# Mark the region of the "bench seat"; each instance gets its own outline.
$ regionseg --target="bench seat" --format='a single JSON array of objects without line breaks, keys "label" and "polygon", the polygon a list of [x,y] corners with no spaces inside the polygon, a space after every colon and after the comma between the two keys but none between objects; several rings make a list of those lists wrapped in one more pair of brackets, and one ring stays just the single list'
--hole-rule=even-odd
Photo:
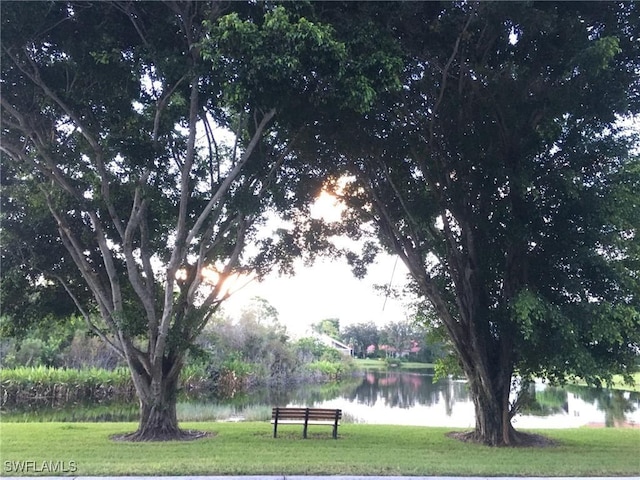
[{"label": "bench seat", "polygon": [[337,439],[337,431],[342,415],[342,410],[338,409],[328,409],[300,407],[274,407],[272,410],[272,417],[271,422],[274,426],[273,437],[277,438],[277,427],[282,424],[291,425],[298,424],[304,426],[303,431],[303,438],[307,438],[308,425],[324,425],[333,427],[332,433],[334,439]]}]

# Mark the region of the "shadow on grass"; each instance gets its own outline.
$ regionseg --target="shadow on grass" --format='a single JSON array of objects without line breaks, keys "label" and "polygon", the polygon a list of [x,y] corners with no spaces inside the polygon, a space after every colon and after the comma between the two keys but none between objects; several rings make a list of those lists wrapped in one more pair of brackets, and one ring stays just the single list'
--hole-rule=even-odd
[{"label": "shadow on grass", "polygon": [[[273,438],[273,432],[255,432],[253,437],[265,438],[269,438],[275,441],[281,440],[298,440],[302,441],[311,440],[325,440],[336,441],[333,438],[331,433],[319,432],[307,432],[307,439],[303,438],[302,431],[280,431],[279,429],[277,438]],[[344,435],[339,433],[337,440],[346,439],[352,436],[348,434]]]}]

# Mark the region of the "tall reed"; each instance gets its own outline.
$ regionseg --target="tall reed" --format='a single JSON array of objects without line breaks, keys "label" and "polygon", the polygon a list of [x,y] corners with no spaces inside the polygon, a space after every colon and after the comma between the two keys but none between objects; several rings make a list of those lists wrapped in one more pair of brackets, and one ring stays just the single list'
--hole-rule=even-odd
[{"label": "tall reed", "polygon": [[[0,369],[0,407],[9,408],[16,406],[61,405],[66,404],[92,402],[96,403],[115,400],[128,400],[135,396],[135,390],[128,368],[118,368],[114,370],[108,370],[97,368],[75,369],[40,367],[18,367],[10,369]],[[202,380],[192,369],[185,369],[183,377],[191,386]]]}]

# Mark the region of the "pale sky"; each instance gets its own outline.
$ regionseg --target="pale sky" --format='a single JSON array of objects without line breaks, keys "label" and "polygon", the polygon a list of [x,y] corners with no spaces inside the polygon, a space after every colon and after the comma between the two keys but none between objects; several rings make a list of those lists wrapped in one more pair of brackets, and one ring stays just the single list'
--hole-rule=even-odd
[{"label": "pale sky", "polygon": [[406,319],[407,313],[403,300],[388,297],[386,303],[384,294],[372,288],[377,284],[386,285],[392,280],[392,286],[399,287],[405,283],[407,271],[401,261],[397,262],[394,273],[395,256],[381,255],[378,261],[369,268],[368,275],[362,280],[356,279],[345,261],[319,260],[311,267],[305,267],[299,263],[296,275],[292,277],[281,277],[273,274],[260,283],[255,281],[235,293],[225,302],[224,311],[232,316],[236,316],[252,297],[257,296],[264,298],[278,311],[280,322],[286,325],[289,333],[295,336],[304,336],[310,332],[310,325],[326,318],[339,318],[341,327],[351,324],[372,321],[381,326],[389,322]]},{"label": "pale sky", "polygon": [[[280,322],[287,326],[288,333],[295,336],[309,335],[311,324],[327,318],[339,318],[341,327],[351,324],[374,321],[380,327],[392,321],[404,320],[408,315],[404,300],[388,297],[385,302],[385,296],[381,291],[374,289],[374,285],[387,285],[391,282],[392,287],[402,287],[406,282],[408,271],[401,260],[396,262],[397,257],[386,254],[380,254],[375,263],[369,266],[367,276],[360,280],[355,277],[345,260],[318,259],[312,267],[305,267],[300,260],[295,265],[296,275],[291,277],[270,274],[263,282],[255,281],[233,294],[223,305],[224,312],[237,318],[244,305],[248,304],[252,297],[263,297],[278,311]],[[339,221],[344,207],[335,196],[323,191],[318,196],[310,212],[312,217],[321,218],[328,222]],[[280,221],[273,217],[268,223],[267,229],[274,229]],[[345,239],[337,239],[338,244],[346,242],[357,249],[358,246]]]}]

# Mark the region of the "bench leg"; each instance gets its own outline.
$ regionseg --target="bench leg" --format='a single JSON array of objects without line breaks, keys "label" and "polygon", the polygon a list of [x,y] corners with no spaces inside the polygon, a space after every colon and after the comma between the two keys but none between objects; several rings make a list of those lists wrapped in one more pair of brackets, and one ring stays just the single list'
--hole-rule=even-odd
[{"label": "bench leg", "polygon": [[273,438],[277,438],[277,418],[274,423]]},{"label": "bench leg", "polygon": [[308,425],[307,422],[305,422],[303,430],[303,438],[306,439],[307,437],[307,429]]}]

